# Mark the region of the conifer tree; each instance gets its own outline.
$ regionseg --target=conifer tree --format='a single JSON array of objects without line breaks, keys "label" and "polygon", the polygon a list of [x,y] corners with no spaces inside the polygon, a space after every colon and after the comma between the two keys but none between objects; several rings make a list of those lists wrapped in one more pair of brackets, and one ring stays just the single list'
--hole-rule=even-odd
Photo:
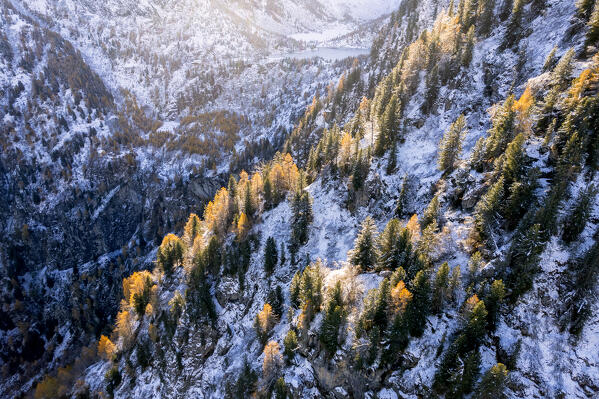
[{"label": "conifer tree", "polygon": [[432,111],[438,96],[440,87],[439,74],[439,69],[436,63],[426,77],[426,89],[424,101],[422,105],[422,109],[423,113],[428,114]]},{"label": "conifer tree", "polygon": [[216,236],[212,236],[203,254],[203,260],[206,271],[212,275],[216,275],[219,273],[222,263],[223,255],[221,246]]},{"label": "conifer tree", "polygon": [[352,172],[352,186],[355,191],[359,191],[364,187],[364,181],[368,175],[369,164],[367,156],[360,149],[356,158]]},{"label": "conifer tree", "polygon": [[444,134],[444,136],[439,145],[439,161],[438,161],[440,170],[447,172],[451,172],[453,170],[462,150],[462,142],[467,133],[464,115],[462,113]]},{"label": "conifer tree", "polygon": [[490,31],[493,24],[493,20],[495,4],[495,0],[480,0],[479,5],[479,16],[477,25],[479,33],[485,37]]},{"label": "conifer tree", "polygon": [[277,319],[280,319],[283,313],[284,298],[281,286],[277,285],[274,290],[270,290],[267,296],[267,302],[271,305],[273,313]]},{"label": "conifer tree", "polygon": [[424,331],[426,323],[426,319],[430,311],[431,292],[429,279],[425,272],[421,270],[416,275],[412,283],[412,290],[413,298],[409,303],[406,309],[406,320],[408,324],[411,335],[416,337],[420,337]]},{"label": "conifer tree", "polygon": [[513,141],[514,135],[515,121],[514,100],[514,96],[510,95],[492,118],[492,127],[489,131],[489,136],[485,144],[486,158],[488,160],[496,158],[503,153],[509,142]]},{"label": "conifer tree", "polygon": [[290,329],[287,333],[284,339],[284,354],[287,359],[287,362],[290,363],[292,359],[293,359],[298,348],[298,339],[295,330]]},{"label": "conifer tree", "polygon": [[462,30],[466,32],[472,27],[473,27],[476,22],[479,8],[479,0],[465,0],[461,21],[462,25]]},{"label": "conifer tree", "polygon": [[510,184],[520,179],[523,170],[524,152],[523,146],[525,139],[524,135],[520,132],[507,147],[505,154],[505,160],[503,163],[503,174],[505,185]]},{"label": "conifer tree", "polygon": [[421,221],[421,227],[423,230],[432,223],[436,221],[438,225],[440,208],[439,199],[439,194],[436,194],[430,202],[424,212],[423,217]]},{"label": "conifer tree", "polygon": [[514,238],[514,243],[511,252],[511,261],[512,269],[507,282],[512,291],[517,296],[531,288],[534,274],[537,270],[539,257],[544,247],[544,241],[542,236],[541,225],[536,222],[527,229]]},{"label": "conifer tree", "polygon": [[534,200],[533,192],[538,187],[538,177],[540,173],[539,168],[531,168],[524,179],[513,182],[508,189],[509,195],[503,207],[503,212],[508,222],[508,227],[510,230],[514,228],[524,214],[530,207]]},{"label": "conifer tree", "polygon": [[387,339],[388,345],[383,355],[383,360],[385,363],[392,364],[401,358],[401,352],[407,347],[409,340],[409,331],[406,319],[403,314],[396,314],[393,320]]},{"label": "conifer tree", "polygon": [[574,206],[564,222],[564,226],[562,236],[563,240],[567,243],[570,243],[577,239],[584,229],[588,220],[593,202],[598,192],[595,186],[591,185],[585,190],[581,192]]},{"label": "conifer tree", "polygon": [[302,279],[301,272],[297,271],[294,275],[291,282],[289,292],[290,290],[290,299],[293,306],[299,309],[300,303],[301,285]]},{"label": "conifer tree", "polygon": [[[423,266],[430,266],[431,262],[431,258],[438,246],[439,241],[439,237],[437,236],[438,230],[438,225],[436,220],[434,220],[423,230],[421,238],[418,243],[417,250],[420,260]],[[410,273],[412,275],[411,270]]]},{"label": "conifer tree", "polygon": [[492,230],[499,215],[501,204],[504,194],[504,182],[502,176],[488,191],[477,204],[475,208],[475,226],[477,231],[482,239],[486,239],[492,237]]},{"label": "conifer tree", "polygon": [[461,269],[460,265],[456,265],[452,270],[449,283],[451,298],[452,302],[457,300],[457,294],[461,285]]},{"label": "conifer tree", "polygon": [[594,0],[578,0],[576,4],[578,16],[585,21],[589,20],[592,14],[596,1]]},{"label": "conifer tree", "polygon": [[167,276],[171,275],[175,267],[180,265],[183,260],[184,244],[175,234],[168,234],[163,240],[157,252],[157,265]]},{"label": "conifer tree", "polygon": [[273,392],[274,390],[274,398],[277,399],[287,399],[288,395],[288,390],[284,377],[279,377],[276,381],[274,385]]},{"label": "conifer tree", "polygon": [[486,332],[487,319],[488,313],[484,301],[476,299],[474,305],[468,316],[468,321],[464,332],[467,338],[468,345],[476,346],[480,343]]},{"label": "conifer tree", "polygon": [[385,110],[379,122],[380,131],[375,146],[375,155],[381,157],[393,141],[400,138],[400,120],[401,120],[399,99],[397,94],[393,94],[388,104],[386,105]]},{"label": "conifer tree", "polygon": [[378,233],[373,218],[369,216],[365,218],[362,224],[361,230],[354,243],[354,247],[350,252],[349,259],[352,264],[360,267],[362,271],[367,271],[372,270],[377,260],[377,254],[376,241]]},{"label": "conifer tree", "polygon": [[488,325],[490,330],[494,331],[497,320],[500,305],[505,297],[505,287],[502,280],[494,280],[491,286],[488,294],[485,300],[486,306],[488,313]]},{"label": "conifer tree", "polygon": [[481,253],[477,250],[470,258],[468,263],[469,281],[471,284],[477,280],[479,274],[482,269],[483,265],[483,261]]},{"label": "conifer tree", "polygon": [[373,325],[378,327],[381,331],[385,331],[387,327],[388,321],[389,308],[391,303],[391,292],[389,280],[390,279],[386,278],[381,281],[379,286],[374,306],[374,310],[372,318],[373,320]]},{"label": "conifer tree", "polygon": [[573,69],[574,50],[571,47],[560,59],[555,68],[553,69],[551,78],[553,86],[558,90],[565,90],[570,81]]},{"label": "conifer tree", "polygon": [[333,355],[337,350],[339,344],[338,340],[339,336],[339,330],[344,318],[344,306],[342,296],[341,282],[337,281],[331,293],[328,301],[325,305],[323,319],[320,331],[320,340],[327,351],[329,355]]},{"label": "conifer tree", "polygon": [[400,254],[398,252],[398,243],[400,231],[400,224],[398,220],[394,218],[389,221],[383,232],[378,239],[379,254],[378,265],[379,269],[386,270],[394,270],[400,266],[399,261]]},{"label": "conifer tree", "polygon": [[438,313],[442,310],[444,305],[448,298],[449,294],[449,266],[447,262],[444,262],[439,268],[436,274],[434,282],[432,302],[432,310],[434,313]]},{"label": "conifer tree", "polygon": [[386,173],[389,175],[392,174],[395,169],[397,165],[397,145],[394,139],[391,145],[391,150],[388,161],[386,169]]},{"label": "conifer tree", "polygon": [[301,192],[297,191],[294,196],[291,203],[292,213],[293,211],[291,231],[292,234],[291,239],[292,246],[296,248],[306,243],[308,240],[309,225],[313,222],[312,200],[308,192],[304,191]]},{"label": "conifer tree", "polygon": [[599,41],[599,0],[595,0],[595,4],[592,13],[588,22],[588,29],[586,37],[586,43],[585,41],[586,46],[597,46]]},{"label": "conifer tree", "polygon": [[479,172],[483,172],[484,160],[486,151],[485,146],[485,138],[482,137],[477,140],[474,147],[470,159],[470,164],[473,169]]},{"label": "conifer tree", "polygon": [[472,60],[475,41],[475,29],[473,24],[467,32],[466,37],[466,42],[465,47],[462,54],[462,64],[465,68],[469,67]]},{"label": "conifer tree", "polygon": [[408,188],[408,178],[407,173],[404,177],[396,206],[395,211],[395,216],[401,219],[406,211],[407,202]]},{"label": "conifer tree", "polygon": [[543,69],[544,72],[548,72],[554,68],[557,62],[556,55],[558,48],[557,46],[554,46],[550,52],[547,56],[544,62]]},{"label": "conifer tree", "polygon": [[184,229],[184,239],[185,243],[188,247],[192,246],[197,235],[201,233],[201,222],[198,216],[193,212],[189,217]]},{"label": "conifer tree", "polygon": [[269,237],[266,241],[264,252],[264,269],[267,275],[271,275],[278,261],[278,256],[277,252],[276,243],[273,237]]},{"label": "conifer tree", "polygon": [[508,379],[508,371],[505,365],[501,363],[498,363],[491,367],[483,376],[473,396],[474,399],[485,399],[489,398],[500,399],[504,399],[506,396],[503,391]]},{"label": "conifer tree", "polygon": [[273,190],[272,185],[268,174],[264,180],[264,208],[266,209],[270,209],[273,205]]},{"label": "conifer tree", "polygon": [[216,314],[210,291],[210,285],[206,278],[206,266],[202,257],[201,261],[193,267],[187,281],[188,288],[185,292],[186,311],[192,321],[199,322],[205,317],[213,321],[216,319]]},{"label": "conifer tree", "polygon": [[512,47],[520,36],[521,34],[521,28],[523,8],[525,3],[524,0],[514,0],[514,3],[506,31],[503,44],[506,47]]},{"label": "conifer tree", "polygon": [[254,198],[252,198],[252,190],[250,185],[250,181],[246,185],[244,203],[244,212],[249,218],[253,217],[255,212],[254,203]]}]

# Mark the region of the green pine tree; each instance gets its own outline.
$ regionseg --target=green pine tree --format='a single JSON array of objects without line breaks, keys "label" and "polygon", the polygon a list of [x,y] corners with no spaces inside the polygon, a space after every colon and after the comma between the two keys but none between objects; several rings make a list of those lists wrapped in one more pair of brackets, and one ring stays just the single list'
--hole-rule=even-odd
[{"label": "green pine tree", "polygon": [[298,348],[298,339],[295,330],[290,329],[287,333],[284,339],[284,354],[286,357],[288,363],[291,363],[292,359],[293,359]]},{"label": "green pine tree", "polygon": [[474,399],[485,399],[489,398],[498,399],[502,399],[506,398],[504,391],[508,377],[508,371],[505,365],[501,363],[498,363],[490,368],[483,376],[473,396]]},{"label": "green pine tree", "polygon": [[592,207],[593,203],[598,191],[595,186],[591,185],[585,190],[581,192],[573,208],[564,221],[564,226],[562,234],[562,238],[565,242],[570,243],[577,239],[584,229],[587,223]]},{"label": "green pine tree", "polygon": [[379,254],[378,263],[378,268],[382,270],[394,270],[401,265],[398,264],[399,258],[398,249],[398,245],[400,230],[401,229],[399,220],[392,218],[387,224],[383,232],[378,239]]},{"label": "green pine tree", "polygon": [[479,5],[479,16],[477,26],[480,35],[485,36],[489,34],[493,25],[493,20],[495,4],[495,0],[480,0]]},{"label": "green pine tree", "polygon": [[521,33],[521,29],[523,9],[525,2],[524,0],[514,0],[514,2],[512,10],[505,34],[503,44],[504,47],[510,47],[514,46],[520,37]]},{"label": "green pine tree", "polygon": [[554,87],[561,91],[566,89],[571,79],[573,68],[573,59],[575,54],[573,49],[571,47],[560,59],[556,66],[553,70],[551,75],[551,80]]},{"label": "green pine tree", "polygon": [[308,240],[309,226],[313,221],[312,200],[308,192],[304,191],[300,192],[298,190],[295,194],[291,202],[291,206],[293,214],[291,224],[291,240],[292,246],[296,249],[305,244]]},{"label": "green pine tree", "polygon": [[485,300],[486,306],[488,313],[488,325],[490,330],[493,331],[495,328],[498,316],[499,308],[505,296],[505,287],[502,280],[494,280],[491,286],[488,294]]},{"label": "green pine tree", "polygon": [[492,232],[497,220],[500,215],[500,211],[504,194],[504,181],[502,176],[496,183],[492,185],[485,195],[480,199],[475,208],[475,227],[480,239],[485,240],[493,236]]},{"label": "green pine tree", "polygon": [[436,274],[433,286],[432,311],[437,314],[442,311],[444,305],[449,297],[449,266],[447,262],[444,262],[439,268]]},{"label": "green pine tree", "polygon": [[453,170],[462,150],[462,143],[463,139],[467,134],[465,119],[463,114],[461,114],[445,133],[439,145],[439,158],[438,162],[440,171],[450,172]]},{"label": "green pine tree", "polygon": [[492,127],[489,131],[489,136],[485,144],[485,157],[488,161],[501,155],[505,150],[507,146],[514,138],[515,123],[514,96],[510,95],[492,118]]},{"label": "green pine tree", "polygon": [[324,313],[320,331],[320,340],[329,355],[331,356],[336,352],[339,345],[339,330],[345,316],[342,295],[341,281],[338,281],[333,288],[328,301],[325,305]]},{"label": "green pine tree", "polygon": [[552,70],[557,62],[556,55],[558,48],[557,46],[554,46],[546,58],[543,67],[543,71],[546,72]]},{"label": "green pine tree", "polygon": [[266,241],[264,252],[264,269],[267,275],[272,274],[278,261],[277,246],[275,241],[273,237],[269,237]]},{"label": "green pine tree", "polygon": [[395,210],[395,216],[398,218],[402,218],[406,212],[407,201],[408,189],[408,177],[407,173],[404,177]]},{"label": "green pine tree", "polygon": [[379,121],[379,125],[380,131],[375,144],[375,155],[380,157],[380,156],[384,155],[385,151],[389,148],[390,144],[400,139],[400,133],[401,109],[399,99],[397,94],[393,94],[388,104],[386,105],[385,110]]},{"label": "green pine tree", "polygon": [[411,285],[411,290],[413,295],[413,299],[409,303],[406,309],[406,320],[408,324],[411,336],[420,337],[424,332],[426,324],[426,319],[430,311],[431,293],[430,282],[426,273],[421,270],[416,275]]},{"label": "green pine tree", "polygon": [[462,54],[461,60],[462,64],[465,68],[469,67],[472,60],[475,41],[475,29],[473,24],[467,32],[466,37],[466,42],[465,47]]},{"label": "green pine tree", "polygon": [[354,248],[350,251],[349,258],[350,262],[355,265],[360,267],[364,271],[372,270],[376,263],[378,257],[376,245],[376,241],[378,233],[373,219],[369,216],[365,218],[362,224],[361,230],[354,243]]},{"label": "green pine tree", "polygon": [[439,194],[436,194],[430,202],[424,212],[423,217],[420,224],[423,230],[432,223],[436,221],[437,225],[439,221],[440,209]]},{"label": "green pine tree", "polygon": [[585,41],[586,46],[597,46],[599,39],[599,0],[596,0],[593,9],[593,11],[588,22],[588,29],[586,37],[586,43]]},{"label": "green pine tree", "polygon": [[523,147],[525,139],[524,135],[520,132],[507,147],[505,154],[505,160],[503,163],[503,168],[502,172],[506,184],[510,184],[513,182],[520,180],[524,167],[524,147]]}]

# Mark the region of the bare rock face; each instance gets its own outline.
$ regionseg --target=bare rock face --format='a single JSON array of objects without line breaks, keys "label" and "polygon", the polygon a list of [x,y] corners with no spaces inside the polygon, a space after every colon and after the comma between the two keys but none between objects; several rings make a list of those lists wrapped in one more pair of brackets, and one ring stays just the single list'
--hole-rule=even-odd
[{"label": "bare rock face", "polygon": [[237,301],[240,299],[241,295],[238,279],[230,277],[226,277],[221,280],[216,291],[216,297],[220,305],[224,307],[228,303]]},{"label": "bare rock face", "polygon": [[485,192],[487,185],[479,185],[475,186],[470,190],[466,192],[463,196],[462,203],[462,208],[466,210],[473,209],[482,194]]}]

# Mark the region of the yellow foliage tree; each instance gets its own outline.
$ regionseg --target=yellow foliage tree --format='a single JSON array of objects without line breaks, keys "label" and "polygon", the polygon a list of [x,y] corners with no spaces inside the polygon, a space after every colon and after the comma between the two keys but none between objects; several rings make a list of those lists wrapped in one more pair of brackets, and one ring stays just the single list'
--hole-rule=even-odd
[{"label": "yellow foliage tree", "polygon": [[202,233],[201,219],[195,213],[191,213],[185,226],[184,231],[184,241],[188,247],[192,246],[196,236]]},{"label": "yellow foliage tree", "polygon": [[101,335],[98,345],[97,352],[100,357],[106,360],[111,360],[117,350],[116,346],[112,343],[110,339],[104,335]]},{"label": "yellow foliage tree", "polygon": [[531,130],[532,123],[530,116],[532,107],[534,104],[534,98],[530,86],[527,86],[525,90],[522,95],[518,101],[514,102],[513,109],[516,112],[519,130],[527,135]]},{"label": "yellow foliage tree", "polygon": [[421,233],[421,229],[420,224],[418,220],[418,217],[415,213],[410,219],[407,224],[406,227],[410,233],[412,238],[412,241],[415,242],[419,240]]},{"label": "yellow foliage tree", "polygon": [[216,194],[213,201],[209,202],[206,206],[204,213],[204,218],[207,228],[215,234],[222,236],[226,234],[229,221],[229,196],[226,188],[222,187]]},{"label": "yellow foliage tree", "polygon": [[134,307],[134,296],[142,294],[147,279],[152,280],[152,275],[150,272],[143,270],[145,271],[135,272],[127,278],[123,278],[123,290],[124,298],[130,308]]},{"label": "yellow foliage tree", "polygon": [[467,300],[464,306],[464,312],[466,315],[470,314],[475,307],[480,301],[480,300],[476,294],[474,294]]},{"label": "yellow foliage tree", "polygon": [[392,302],[394,311],[397,313],[403,314],[408,304],[412,299],[413,295],[406,287],[404,281],[399,281],[397,285],[392,289],[391,294]]},{"label": "yellow foliage tree", "polygon": [[170,275],[176,267],[180,266],[183,260],[185,248],[181,239],[174,234],[169,234],[164,237],[157,254],[157,265],[166,275]]},{"label": "yellow foliage tree", "polygon": [[255,326],[258,335],[261,341],[265,342],[275,322],[275,316],[273,312],[270,304],[265,303],[262,310],[257,315],[255,321]]},{"label": "yellow foliage tree", "polygon": [[251,197],[254,202],[253,207],[256,211],[260,211],[261,198],[263,198],[263,193],[264,185],[261,173],[255,172],[251,179],[250,186],[252,191],[251,193]]},{"label": "yellow foliage tree", "polygon": [[338,159],[338,167],[346,173],[348,174],[351,161],[352,149],[352,138],[349,133],[345,132],[341,139],[339,152]]},{"label": "yellow foliage tree", "polygon": [[243,240],[245,237],[250,228],[250,222],[245,213],[243,212],[239,215],[236,231],[237,229],[237,235],[240,240]]},{"label": "yellow foliage tree", "polygon": [[117,315],[116,326],[115,330],[121,340],[122,347],[123,349],[128,348],[131,342],[133,336],[132,325],[132,320],[131,313],[126,310],[121,310]]},{"label": "yellow foliage tree", "polygon": [[280,348],[279,344],[275,341],[271,341],[264,347],[263,372],[263,377],[266,383],[274,380],[283,364],[283,360],[282,356],[280,352]]}]

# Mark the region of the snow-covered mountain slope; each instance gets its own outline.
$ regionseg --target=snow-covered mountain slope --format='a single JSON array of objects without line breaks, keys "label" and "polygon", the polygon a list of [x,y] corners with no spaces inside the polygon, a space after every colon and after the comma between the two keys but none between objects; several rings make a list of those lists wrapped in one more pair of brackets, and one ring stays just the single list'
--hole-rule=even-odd
[{"label": "snow-covered mountain slope", "polygon": [[[501,168],[501,157],[482,174],[469,162],[461,161],[453,172],[438,170],[438,143],[458,116],[464,113],[468,131],[464,138],[464,159],[477,159],[471,148],[497,122],[495,106],[490,118],[487,111],[515,91],[519,106],[527,102],[526,86],[535,91],[534,129],[528,130],[526,117],[516,126],[527,134],[522,146],[529,172],[538,167],[542,174],[532,208],[544,209],[557,184],[554,180],[559,169],[546,152],[552,136],[538,130],[548,90],[558,73],[546,56],[556,44],[556,58],[567,59],[566,50],[572,46],[583,54],[584,30],[572,31],[569,22],[576,12],[572,4],[556,0],[544,3],[540,15],[533,4],[525,6],[518,46],[506,45],[507,22],[494,24],[489,33],[478,36],[469,60],[464,47],[455,50],[441,40],[440,61],[447,68],[463,62],[437,89],[430,108],[423,110],[433,84],[425,79],[427,47],[437,38],[458,30],[455,16],[440,12],[433,28],[404,50],[403,60],[378,87],[365,125],[375,130],[370,138],[368,130],[355,147],[365,149],[379,141],[384,118],[372,120],[386,84],[397,86],[403,97],[401,138],[384,156],[372,158],[361,188],[356,188],[356,171],[343,172],[341,154],[344,142],[335,147],[336,136],[324,134],[322,143],[313,148],[321,161],[308,162],[308,171],[316,178],[305,190],[312,198],[313,217],[306,242],[297,249],[292,262],[286,257],[270,276],[265,270],[267,239],[292,245],[296,223],[297,196],[266,210],[255,219],[251,230],[256,236],[251,257],[241,285],[224,264],[222,273],[208,273],[217,321],[203,324],[199,333],[188,313],[175,313],[172,300],[170,314],[178,314],[174,336],[157,334],[176,346],[160,355],[146,366],[137,363],[142,346],[126,346],[117,328],[114,338],[119,353],[134,365],[127,371],[122,356],[90,366],[85,379],[91,390],[103,389],[102,376],[117,396],[243,397],[253,392],[285,394],[294,397],[430,397],[434,395],[452,397],[443,384],[457,389],[456,397],[593,397],[598,391],[599,360],[592,348],[596,340],[596,298],[590,293],[591,313],[579,338],[563,330],[559,289],[572,267],[572,261],[595,245],[599,202],[593,193],[588,221],[576,244],[564,244],[560,229],[532,248],[542,248],[531,288],[520,293],[514,280],[519,265],[510,263],[524,237],[522,231],[496,226],[498,236],[489,248],[477,246],[485,255],[481,269],[468,270],[476,244],[471,236],[480,205],[472,210]],[[357,358],[367,354],[380,337],[360,333],[359,321],[369,304],[365,295],[390,275],[392,271],[356,272],[350,251],[361,221],[370,214],[381,232],[393,215],[406,174],[410,196],[400,213],[402,225],[413,212],[423,216],[434,193],[441,203],[437,219],[443,229],[423,231],[417,246],[421,252],[432,241],[430,280],[438,288],[440,265],[445,261],[455,277],[452,295],[441,312],[427,317],[421,335],[413,333],[406,348],[399,350],[400,362],[390,365],[377,355],[366,365]],[[487,285],[502,278],[508,290],[496,326],[483,331],[481,340],[469,357],[456,357],[457,365],[446,364],[461,334],[470,334],[473,308],[483,299],[491,310],[492,298]],[[152,278],[158,288],[157,302],[149,315],[130,319],[139,341],[146,339],[144,331],[170,313],[165,304],[179,292],[195,290],[184,267],[170,280],[163,281],[158,268]],[[294,306],[295,272],[306,274],[309,262],[321,257],[324,304],[310,321],[308,301]],[[582,56],[573,63],[573,75],[582,77],[561,91],[559,111],[567,119],[569,97],[588,77],[588,93],[574,98],[591,100],[596,94],[597,62]],[[329,311],[327,306],[336,281],[342,281],[345,312],[334,353],[327,352],[323,327]],[[260,341],[265,305],[278,302],[269,292],[279,285],[283,287],[283,310],[268,329],[268,346]],[[585,160],[569,188],[569,198],[579,198],[584,186],[597,185],[596,167]],[[567,199],[554,216],[564,223],[572,206]],[[240,233],[233,232],[221,245],[237,247]],[[451,379],[436,382],[443,367],[451,367]],[[466,380],[469,362],[478,364],[471,381]],[[504,380],[501,373],[498,362],[509,369],[509,380]],[[297,349],[288,339],[290,330],[298,335]],[[277,361],[278,347],[293,350]],[[379,342],[383,350],[392,343],[392,335]],[[315,126],[328,127],[324,118],[315,118]],[[418,284],[412,280],[408,288],[418,293]],[[397,166],[388,167],[394,153]],[[464,46],[463,35],[453,40]],[[298,290],[305,295],[307,281]],[[253,381],[252,371],[262,376]],[[155,349],[163,344],[148,344]],[[519,224],[526,225],[526,215]]]},{"label": "snow-covered mountain slope", "polygon": [[[307,105],[350,66],[352,61],[303,60],[265,60],[259,54],[281,48],[297,49],[298,45],[283,36],[287,32],[298,32],[281,19],[274,28],[230,3],[189,2],[164,2],[10,1],[0,4],[0,134],[2,138],[0,200],[0,227],[7,238],[1,245],[2,307],[2,363],[7,377],[0,392],[10,397],[14,389],[31,390],[38,372],[64,366],[114,317],[119,300],[120,280],[145,265],[136,258],[152,251],[166,230],[175,226],[191,211],[201,213],[205,203],[226,180],[223,176],[230,169],[237,172],[272,156]],[[304,21],[326,21],[322,15]],[[309,30],[322,25],[301,26]],[[53,348],[52,354],[45,354],[45,348]],[[346,20],[348,27],[359,22]]]},{"label": "snow-covered mountain slope", "polygon": [[[38,397],[229,397],[442,398],[595,397],[599,392],[599,358],[596,351],[599,203],[597,170],[599,155],[599,61],[586,18],[570,1],[558,0],[506,3],[463,1],[458,4],[424,0],[404,2],[379,33],[369,63],[255,63],[226,66],[216,79],[224,88],[208,106],[185,107],[166,115],[148,110],[152,116],[174,115],[177,120],[151,130],[127,92],[114,102],[134,110],[121,117],[152,143],[167,129],[179,140],[204,126],[222,127],[221,118],[255,127],[270,105],[282,126],[298,102],[306,111],[285,146],[303,169],[299,170],[289,155],[278,155],[246,173],[231,178],[204,209],[199,193],[205,192],[195,175],[169,180],[172,159],[185,171],[202,159],[134,144],[144,151],[133,188],[123,177],[90,201],[89,219],[120,220],[119,205],[142,203],[141,220],[123,248],[67,271],[46,270],[3,281],[3,312],[10,313],[12,325],[2,326],[1,344],[9,349],[9,380],[1,386],[4,394],[34,391]],[[21,327],[27,321],[16,298],[39,297],[37,285],[43,285],[42,300],[25,302],[50,314],[69,301],[58,321],[46,318],[35,326],[37,335]],[[19,366],[17,358],[42,345],[49,365],[45,376]],[[295,6],[320,14],[326,8],[343,14],[341,3],[296,2]],[[272,3],[262,3],[235,12],[251,20],[266,10],[274,21]],[[91,332],[79,343],[86,346],[77,360],[67,354],[84,327]],[[164,83],[173,69],[166,60],[148,84]],[[249,120],[226,113],[197,117],[197,110],[239,112],[240,103]],[[275,77],[280,96],[259,85],[264,76]],[[304,85],[303,98],[294,103],[286,86]],[[115,71],[128,51],[116,46]],[[346,74],[324,92],[321,82],[329,82],[346,70]],[[19,233],[18,244],[27,247],[27,228]],[[258,90],[264,92],[261,102],[250,106]],[[132,70],[137,77],[147,64],[139,63]],[[126,156],[113,170],[127,167]],[[84,49],[86,39],[73,39]],[[324,94],[312,101],[309,93]],[[150,43],[162,44],[156,34]],[[261,130],[256,136],[272,138]]]}]

